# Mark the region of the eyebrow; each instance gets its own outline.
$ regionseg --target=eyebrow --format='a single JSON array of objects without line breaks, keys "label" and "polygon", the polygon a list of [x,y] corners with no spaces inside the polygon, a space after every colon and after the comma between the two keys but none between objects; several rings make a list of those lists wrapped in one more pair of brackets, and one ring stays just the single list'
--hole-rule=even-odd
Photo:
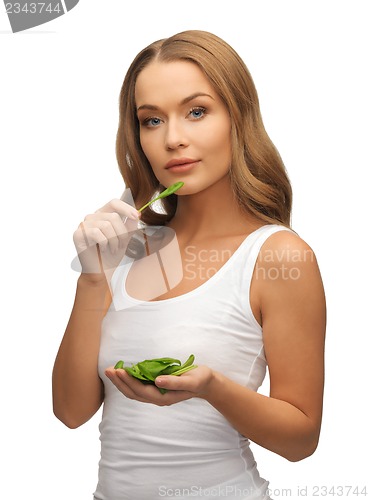
[{"label": "eyebrow", "polygon": [[[205,93],[199,92],[197,92],[183,99],[180,103],[180,105],[183,105],[193,100],[198,97],[209,97],[214,100],[214,98],[210,95]],[[143,104],[137,108],[137,112],[143,109],[154,110],[159,110],[158,106],[156,106],[149,104]]]}]

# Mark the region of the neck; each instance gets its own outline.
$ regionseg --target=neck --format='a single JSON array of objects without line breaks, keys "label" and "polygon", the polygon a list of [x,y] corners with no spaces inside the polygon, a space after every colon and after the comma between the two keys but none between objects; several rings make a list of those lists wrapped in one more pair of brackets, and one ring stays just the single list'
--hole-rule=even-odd
[{"label": "neck", "polygon": [[254,229],[260,226],[260,221],[256,221],[256,219],[242,210],[234,196],[230,184],[229,177],[226,176],[219,181],[208,188],[195,194],[178,196],[177,207],[175,215],[167,225],[176,231],[186,235],[192,239],[196,238],[203,239],[208,237],[221,236],[233,234],[245,233]]}]

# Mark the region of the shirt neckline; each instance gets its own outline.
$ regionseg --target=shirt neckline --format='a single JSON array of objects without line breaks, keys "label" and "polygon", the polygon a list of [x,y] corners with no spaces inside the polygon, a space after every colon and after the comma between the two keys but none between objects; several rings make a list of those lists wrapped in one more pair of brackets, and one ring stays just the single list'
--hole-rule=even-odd
[{"label": "shirt neckline", "polygon": [[142,304],[156,306],[159,304],[167,304],[179,301],[184,300],[200,293],[207,288],[220,279],[220,278],[232,263],[236,259],[238,255],[251,239],[264,229],[267,227],[271,227],[275,224],[266,224],[253,231],[247,235],[230,257],[217,272],[204,282],[192,290],[183,294],[170,298],[159,300],[143,300],[135,298],[129,295],[126,289],[126,282],[131,266],[128,266],[127,272],[125,273],[124,282],[120,288],[120,292],[124,297],[124,299],[136,304]]}]

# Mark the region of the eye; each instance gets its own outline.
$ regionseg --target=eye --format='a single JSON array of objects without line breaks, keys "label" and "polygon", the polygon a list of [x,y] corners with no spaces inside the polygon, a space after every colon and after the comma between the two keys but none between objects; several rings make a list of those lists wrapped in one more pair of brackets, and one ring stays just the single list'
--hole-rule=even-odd
[{"label": "eye", "polygon": [[203,107],[194,107],[189,111],[189,115],[196,120],[203,118],[206,113],[206,109]]},{"label": "eye", "polygon": [[148,117],[142,121],[142,125],[150,128],[154,128],[158,126],[162,121],[160,118],[156,117]]}]

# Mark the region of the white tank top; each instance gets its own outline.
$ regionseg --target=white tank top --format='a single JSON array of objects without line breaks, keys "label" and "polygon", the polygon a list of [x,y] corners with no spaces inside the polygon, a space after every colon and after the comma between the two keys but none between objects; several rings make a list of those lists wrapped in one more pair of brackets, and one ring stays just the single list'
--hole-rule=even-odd
[{"label": "white tank top", "polygon": [[99,374],[105,386],[105,397],[101,425],[101,458],[99,464],[99,481],[93,497],[97,500],[158,500],[164,498],[184,499],[194,497],[260,500],[268,500],[268,482],[260,477],[247,438],[243,436],[215,409],[203,399],[195,398],[165,407],[130,400],[120,393],[105,375],[104,370],[121,359],[129,366],[145,359],[168,357],[176,358],[184,362],[190,354],[195,354],[195,364],[209,366],[238,383],[256,391],[263,382],[266,370],[261,328],[254,317],[250,306],[249,291],[255,263],[261,247],[271,234],[287,228],[276,225],[266,225],[251,233],[217,272],[196,289],[177,297],[155,301],[143,301],[130,297],[126,292],[125,281],[131,265],[119,266],[114,275],[114,300],[103,321],[99,361]]}]

